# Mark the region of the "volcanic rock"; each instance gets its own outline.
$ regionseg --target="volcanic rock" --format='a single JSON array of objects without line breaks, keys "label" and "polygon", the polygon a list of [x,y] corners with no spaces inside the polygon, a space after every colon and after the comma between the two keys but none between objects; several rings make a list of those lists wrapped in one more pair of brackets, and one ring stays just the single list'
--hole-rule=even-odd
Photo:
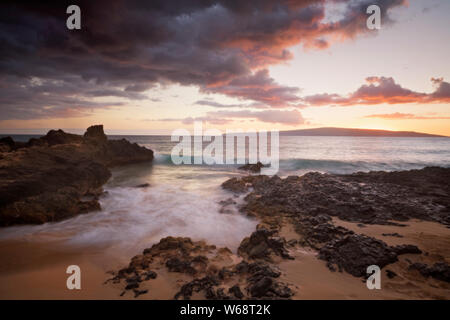
[{"label": "volcanic rock", "polygon": [[414,263],[409,266],[409,269],[413,270],[417,270],[425,277],[431,277],[442,281],[449,282],[450,284],[450,265],[445,262],[438,262],[431,266],[421,263]]},{"label": "volcanic rock", "polygon": [[381,268],[398,260],[397,256],[401,254],[410,253],[418,253],[422,252],[416,246],[406,245],[392,247],[380,240],[363,235],[353,234],[338,240],[333,240],[320,249],[319,254],[319,258],[328,262],[328,266],[337,265],[341,271],[342,269],[356,277],[361,277],[366,275],[367,266],[376,265]]},{"label": "volcanic rock", "polygon": [[402,225],[395,221],[403,222],[413,218],[422,220],[433,221],[450,226],[450,172],[450,168],[427,167],[423,169],[398,172],[374,172],[345,175],[322,174],[312,172],[299,177],[292,176],[282,179],[277,176],[250,176],[229,179],[223,183],[222,187],[235,193],[242,193],[252,191],[245,197],[246,203],[242,211],[262,217],[262,216],[280,214],[294,216],[309,216],[314,217],[320,214],[362,224]]},{"label": "volcanic rock", "polygon": [[102,126],[93,126],[88,129],[84,137],[59,130],[52,130],[46,135],[38,139],[32,139],[24,146],[17,148],[17,143],[12,144],[11,139],[4,139],[3,145],[13,145],[13,152],[3,152],[0,158],[0,226],[8,226],[18,224],[37,224],[65,219],[75,215],[101,209],[96,197],[88,201],[82,200],[85,195],[98,193],[102,186],[111,176],[109,167],[125,164],[153,160],[153,151],[124,140],[106,140]]},{"label": "volcanic rock", "polygon": [[237,299],[241,299],[245,296],[244,295],[241,290],[239,286],[237,285],[235,285],[229,288],[229,293],[234,295]]},{"label": "volcanic rock", "polygon": [[254,173],[258,173],[262,170],[260,169],[266,166],[262,164],[262,163],[258,161],[256,164],[245,164],[245,165],[238,168],[238,169],[248,171]]},{"label": "volcanic rock", "polygon": [[272,232],[265,229],[259,229],[251,234],[251,236],[244,239],[241,243],[238,249],[238,253],[241,255],[247,256],[252,259],[265,258],[270,258],[270,254],[273,253],[277,255],[287,259],[292,259],[286,247],[286,242],[284,238],[280,237],[274,237]]}]

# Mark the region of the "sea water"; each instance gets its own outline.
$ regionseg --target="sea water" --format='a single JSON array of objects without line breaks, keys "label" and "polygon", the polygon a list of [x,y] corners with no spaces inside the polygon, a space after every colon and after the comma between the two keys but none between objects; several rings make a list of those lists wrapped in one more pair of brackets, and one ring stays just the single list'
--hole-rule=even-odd
[{"label": "sea water", "polygon": [[[144,163],[120,167],[112,170],[112,177],[104,187],[105,193],[100,200],[102,210],[74,217],[64,221],[34,226],[19,226],[0,229],[0,240],[16,240],[48,243],[59,242],[78,249],[97,247],[127,259],[155,243],[165,236],[179,236],[190,237],[194,240],[205,240],[218,246],[226,246],[235,251],[242,239],[253,232],[258,221],[251,219],[240,213],[236,206],[221,214],[221,201],[230,198],[231,194],[221,188],[221,183],[230,178],[246,174],[238,170],[238,165],[174,165],[170,158],[171,149],[176,143],[170,141],[170,136],[110,136],[109,139],[124,138],[154,150],[155,156],[153,163]],[[450,167],[450,138],[338,137],[296,137],[280,136],[280,176],[299,175],[312,171],[328,173],[350,173],[360,171],[382,170],[386,171],[418,169],[428,166]],[[13,136],[17,140],[27,140],[29,136]],[[143,184],[149,184],[143,188],[135,187]],[[244,200],[236,198],[237,205]]]}]

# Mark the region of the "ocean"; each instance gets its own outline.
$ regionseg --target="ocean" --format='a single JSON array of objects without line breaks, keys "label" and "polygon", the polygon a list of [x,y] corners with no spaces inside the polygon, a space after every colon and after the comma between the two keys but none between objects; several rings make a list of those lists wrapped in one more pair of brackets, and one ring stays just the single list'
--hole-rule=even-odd
[{"label": "ocean", "polygon": [[[184,236],[199,240],[205,240],[218,246],[226,246],[235,251],[243,238],[253,232],[258,222],[241,214],[237,208],[242,198],[235,199],[237,206],[221,214],[221,202],[233,196],[220,188],[221,183],[230,178],[246,174],[238,169],[238,165],[173,165],[170,156],[172,148],[176,143],[170,141],[170,136],[109,136],[110,139],[124,138],[155,151],[155,161],[151,164],[146,163],[115,168],[111,179],[105,186],[105,195],[101,197],[102,211],[77,216],[64,221],[34,226],[19,226],[0,229],[0,240],[13,240],[63,244],[77,250],[96,248],[103,255],[125,263],[132,256],[155,243],[165,236]],[[450,138],[338,137],[300,137],[280,136],[280,176],[299,175],[312,171],[328,173],[350,173],[360,171],[383,170],[387,171],[417,169],[427,166],[437,166],[450,167]],[[32,136],[12,136],[17,140],[26,141]],[[144,183],[150,184],[145,188],[135,188]]]}]

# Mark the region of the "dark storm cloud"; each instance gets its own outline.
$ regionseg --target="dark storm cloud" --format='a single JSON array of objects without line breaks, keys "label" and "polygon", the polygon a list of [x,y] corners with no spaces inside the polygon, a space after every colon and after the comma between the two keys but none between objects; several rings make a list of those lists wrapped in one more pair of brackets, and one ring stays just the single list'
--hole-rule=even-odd
[{"label": "dark storm cloud", "polygon": [[404,3],[398,0],[349,1],[343,19],[332,23],[323,22],[325,1],[266,0],[256,1],[225,0],[221,1],[197,0],[171,1],[166,0],[138,1],[76,1],[81,8],[82,30],[70,31],[65,26],[69,2],[59,1],[54,4],[31,2],[18,3],[4,0],[0,6],[0,97],[0,120],[23,118],[52,117],[58,114],[78,114],[74,109],[86,114],[93,108],[108,108],[121,102],[101,103],[94,98],[146,99],[143,93],[157,83],[195,85],[205,92],[221,93],[274,107],[293,106],[298,100],[296,89],[275,83],[263,69],[267,66],[285,61],[293,57],[287,48],[299,43],[320,49],[331,45],[326,36],[345,38],[368,32],[363,23],[366,19],[365,8],[368,4],[380,4],[383,12]]},{"label": "dark storm cloud", "polygon": [[223,85],[202,88],[202,92],[209,92],[225,94],[225,95],[242,99],[256,101],[272,107],[283,107],[292,106],[301,99],[297,94],[299,90],[298,88],[279,85],[270,77],[267,69],[262,69],[253,74],[236,78]]},{"label": "dark storm cloud", "polygon": [[[89,115],[96,108],[105,108],[118,107],[125,104],[114,99],[118,97],[131,99],[138,98],[142,99],[145,97],[137,96],[134,93],[130,95],[118,89],[106,88],[99,86],[89,86],[89,82],[82,81],[75,79],[52,80],[33,78],[21,78],[14,76],[8,76],[2,78],[0,85],[0,96],[1,116],[5,119],[23,119],[77,117]],[[94,97],[107,97],[109,102],[97,102],[92,99]]]}]

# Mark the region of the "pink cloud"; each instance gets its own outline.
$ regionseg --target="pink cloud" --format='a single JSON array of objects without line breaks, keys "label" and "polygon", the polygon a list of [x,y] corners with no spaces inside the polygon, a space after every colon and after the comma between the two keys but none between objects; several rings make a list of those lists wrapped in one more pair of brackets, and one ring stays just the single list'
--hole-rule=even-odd
[{"label": "pink cloud", "polygon": [[365,84],[360,87],[354,92],[346,96],[335,94],[330,94],[326,93],[307,96],[302,99],[307,105],[314,106],[330,105],[337,106],[370,105],[383,104],[394,104],[417,103],[427,104],[432,103],[446,103],[450,102],[450,83],[446,82],[441,78],[438,79],[434,78],[430,79],[436,87],[435,91],[429,94],[414,91],[403,87],[395,82],[392,77],[368,77]]}]

